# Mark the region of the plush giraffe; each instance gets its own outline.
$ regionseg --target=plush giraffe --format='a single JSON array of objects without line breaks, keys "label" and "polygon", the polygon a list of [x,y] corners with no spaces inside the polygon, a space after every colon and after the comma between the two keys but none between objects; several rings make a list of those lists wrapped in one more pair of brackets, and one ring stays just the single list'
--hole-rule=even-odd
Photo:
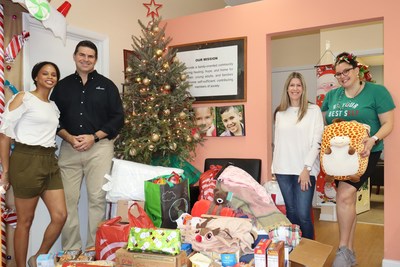
[{"label": "plush giraffe", "polygon": [[324,179],[328,182],[335,180],[349,180],[353,182],[358,182],[366,170],[368,163],[368,157],[361,157],[360,153],[364,148],[363,139],[369,136],[370,126],[354,121],[344,121],[339,119],[335,119],[332,124],[325,127],[322,139],[320,155],[321,168],[326,175]]}]

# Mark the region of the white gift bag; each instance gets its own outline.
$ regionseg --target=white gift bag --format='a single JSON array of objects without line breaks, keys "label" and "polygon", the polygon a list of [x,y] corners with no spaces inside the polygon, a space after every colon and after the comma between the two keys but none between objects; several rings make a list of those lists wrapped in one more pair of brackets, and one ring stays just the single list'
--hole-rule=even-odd
[{"label": "white gift bag", "polygon": [[181,169],[159,166],[153,166],[125,160],[122,160],[114,158],[111,173],[111,175],[107,174],[105,176],[108,182],[101,187],[106,193],[106,200],[109,202],[116,202],[119,200],[124,200],[128,199],[145,201],[144,192],[144,181],[149,180],[162,175],[168,175],[174,172],[181,175],[185,172]]}]

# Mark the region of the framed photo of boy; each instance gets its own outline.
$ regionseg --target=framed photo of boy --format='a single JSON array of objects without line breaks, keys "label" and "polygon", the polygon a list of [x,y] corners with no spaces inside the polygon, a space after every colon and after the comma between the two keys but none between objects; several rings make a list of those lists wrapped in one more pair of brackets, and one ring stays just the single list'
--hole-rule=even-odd
[{"label": "framed photo of boy", "polygon": [[220,102],[246,102],[246,64],[247,58],[246,54],[247,44],[247,37],[239,37],[236,38],[216,40],[173,46],[172,48],[177,49],[177,57],[186,67],[186,72],[190,86],[189,91],[195,99],[195,103]]},{"label": "framed photo of boy", "polygon": [[245,122],[244,105],[236,105],[232,106],[228,106],[216,107],[217,131],[217,135],[222,137],[237,136],[245,136]]}]

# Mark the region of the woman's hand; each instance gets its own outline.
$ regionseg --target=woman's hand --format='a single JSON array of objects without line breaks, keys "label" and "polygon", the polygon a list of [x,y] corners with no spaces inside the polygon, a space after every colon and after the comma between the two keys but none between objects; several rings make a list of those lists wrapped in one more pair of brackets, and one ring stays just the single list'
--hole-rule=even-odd
[{"label": "woman's hand", "polygon": [[8,190],[10,186],[8,176],[8,172],[4,172],[1,174],[0,183],[0,193],[4,193]]},{"label": "woman's hand", "polygon": [[364,158],[367,157],[369,157],[370,153],[370,152],[372,148],[375,144],[375,139],[374,139],[371,137],[367,137],[363,139],[364,149],[361,151],[360,156]]},{"label": "woman's hand", "polygon": [[298,180],[298,184],[299,182],[302,191],[307,191],[310,187],[311,186],[310,175],[309,171],[305,168],[304,168],[302,172],[300,174]]}]

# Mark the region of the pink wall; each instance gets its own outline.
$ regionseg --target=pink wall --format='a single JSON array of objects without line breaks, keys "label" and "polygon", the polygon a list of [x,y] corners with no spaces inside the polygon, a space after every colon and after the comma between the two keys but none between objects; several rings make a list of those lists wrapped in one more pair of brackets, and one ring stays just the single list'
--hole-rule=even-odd
[{"label": "pink wall", "polygon": [[[271,136],[272,118],[270,110],[271,100],[271,67],[269,57],[271,35],[293,32],[299,32],[309,29],[336,26],[343,24],[372,20],[383,19],[384,23],[385,84],[391,92],[397,104],[400,97],[400,91],[398,87],[398,28],[400,27],[399,4],[397,0],[389,0],[374,6],[371,1],[358,1],[336,0],[329,7],[325,1],[267,0],[254,3],[175,19],[167,21],[167,35],[173,37],[173,45],[235,37],[247,36],[247,100],[245,104],[246,114],[246,137],[230,138],[210,138],[206,141],[204,146],[199,148],[194,165],[202,171],[204,159],[208,157],[248,157],[261,158],[263,162],[263,179],[268,179],[270,173],[269,168],[271,161]],[[385,139],[385,207],[384,256],[385,260],[400,260],[398,245],[400,238],[400,218],[398,210],[398,192],[400,185],[395,151],[400,151],[400,142],[395,142],[400,130],[400,116],[397,108],[395,119],[395,128],[391,136]],[[297,49],[294,43],[292,49]]]}]

